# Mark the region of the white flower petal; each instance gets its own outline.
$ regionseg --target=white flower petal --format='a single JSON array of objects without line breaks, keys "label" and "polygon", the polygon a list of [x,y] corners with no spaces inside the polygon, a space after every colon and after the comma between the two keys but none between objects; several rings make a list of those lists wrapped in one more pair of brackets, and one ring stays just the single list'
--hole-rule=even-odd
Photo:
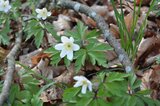
[{"label": "white flower petal", "polygon": [[77,87],[82,86],[82,82],[80,81],[79,81],[75,83],[74,87]]},{"label": "white flower petal", "polygon": [[51,16],[51,12],[47,12],[47,16]]},{"label": "white flower petal", "polygon": [[80,49],[80,46],[76,44],[73,44],[73,51],[76,51]]},{"label": "white flower petal", "polygon": [[9,4],[8,9],[11,9],[11,6]]},{"label": "white flower petal", "polygon": [[0,4],[0,11],[3,11],[2,4]]},{"label": "white flower petal", "polygon": [[41,17],[42,16],[38,14],[37,17],[38,18],[40,19]]},{"label": "white flower petal", "polygon": [[35,11],[38,13],[42,12],[41,11],[41,9],[36,9]]},{"label": "white flower petal", "polygon": [[4,11],[6,14],[9,10],[8,9],[4,9]]},{"label": "white flower petal", "polygon": [[81,80],[85,78],[82,76],[76,76],[72,78],[75,80]]},{"label": "white flower petal", "polygon": [[9,5],[9,1],[7,0],[8,1],[1,0],[0,3],[0,11],[2,11],[6,13],[11,9],[11,5]]},{"label": "white flower petal", "polygon": [[9,5],[9,1],[7,1],[9,0],[5,1],[6,5]]},{"label": "white flower petal", "polygon": [[70,42],[74,42],[74,41],[73,37],[70,37]]},{"label": "white flower petal", "polygon": [[73,86],[76,87],[82,86],[82,88],[81,93],[85,94],[88,86],[89,91],[92,91],[92,84],[86,77],[82,76],[76,76],[72,78],[75,80],[77,80],[76,84]]},{"label": "white flower petal", "polygon": [[92,84],[89,80],[88,87],[89,91],[92,91]]},{"label": "white flower petal", "polygon": [[66,50],[62,50],[60,54],[61,59],[62,58],[66,56],[64,55],[67,55],[67,51]]},{"label": "white flower petal", "polygon": [[56,50],[62,50],[63,48],[63,44],[61,42],[60,44],[56,44],[55,47]]},{"label": "white flower petal", "polygon": [[87,85],[83,85],[82,88],[81,93],[85,94],[87,89]]},{"label": "white flower petal", "polygon": [[61,39],[61,40],[63,43],[67,42],[71,42],[70,41],[66,36],[62,36]]},{"label": "white flower petal", "polygon": [[48,17],[45,16],[41,18],[43,19],[44,20]]},{"label": "white flower petal", "polygon": [[47,10],[48,9],[44,8],[41,10],[46,12]]},{"label": "white flower petal", "polygon": [[73,51],[69,51],[67,54],[67,58],[68,60],[72,60],[73,58]]}]

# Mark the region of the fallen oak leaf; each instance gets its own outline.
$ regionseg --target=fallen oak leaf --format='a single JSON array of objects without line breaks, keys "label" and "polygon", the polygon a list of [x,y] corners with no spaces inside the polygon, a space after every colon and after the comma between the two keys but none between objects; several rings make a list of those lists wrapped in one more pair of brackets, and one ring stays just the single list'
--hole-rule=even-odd
[{"label": "fallen oak leaf", "polygon": [[43,51],[41,47],[40,49],[36,50],[25,55],[21,55],[20,58],[20,63],[21,63],[27,66],[32,67],[33,66],[31,58],[32,57],[35,55],[40,54],[38,53],[43,53],[41,52]]},{"label": "fallen oak leaf", "polygon": [[[148,6],[149,6],[149,5],[151,1],[152,0],[142,0],[142,5],[145,6],[143,5]],[[141,0],[136,0],[136,5],[140,5],[141,4]]]},{"label": "fallen oak leaf", "polygon": [[42,76],[48,79],[53,79],[53,78],[58,76],[62,74],[66,69],[65,66],[62,65],[62,66],[55,67],[51,66],[47,66],[49,65],[48,62],[49,64],[49,59],[45,58],[46,59],[41,59],[37,65],[31,70],[33,70]]},{"label": "fallen oak leaf", "polygon": [[154,56],[158,54],[160,49],[160,38],[153,36],[154,37],[150,37],[142,40],[139,46],[136,58],[134,62],[134,65],[135,67],[140,66],[140,68],[144,67],[144,64],[147,58]]},{"label": "fallen oak leaf", "polygon": [[40,53],[36,55],[32,57],[31,56],[31,60],[33,65],[37,65],[41,59],[48,58],[49,59],[51,55],[47,53]]}]

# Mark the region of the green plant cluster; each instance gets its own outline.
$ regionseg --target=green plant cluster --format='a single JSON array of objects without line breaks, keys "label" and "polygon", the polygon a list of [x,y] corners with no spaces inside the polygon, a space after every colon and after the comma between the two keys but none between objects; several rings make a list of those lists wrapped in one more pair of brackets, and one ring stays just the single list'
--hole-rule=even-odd
[{"label": "green plant cluster", "polygon": [[[85,94],[80,93],[80,87],[76,88],[72,87],[65,90],[63,96],[63,102],[68,106],[159,106],[160,104],[160,102],[157,100],[153,100],[147,96],[151,93],[150,92],[149,90],[143,90],[139,91],[135,89],[137,89],[140,87],[141,81],[137,79],[135,80],[133,76],[131,74],[127,74],[115,72],[111,72],[107,73],[102,72],[98,74],[96,80],[95,78],[93,83],[94,89],[94,91],[92,92],[88,92]],[[130,78],[132,78],[131,80],[135,82],[130,83],[132,86],[127,85],[129,84],[128,82]]]},{"label": "green plant cluster", "polygon": [[[41,87],[39,87],[40,82],[41,81],[34,77],[42,78],[43,78],[43,77],[37,74],[33,71],[25,66],[19,63],[23,68],[24,69],[19,70],[16,76],[17,79],[16,79],[18,83],[14,83],[11,85],[11,89],[9,95],[9,97],[7,103],[4,104],[4,106],[9,106],[7,105],[12,106],[43,106],[43,103],[41,99],[40,98],[41,93],[45,90],[54,85],[54,82],[47,80],[45,78],[43,79],[47,82],[45,86]],[[2,85],[1,83],[0,85]]]},{"label": "green plant cluster", "polygon": [[[118,25],[120,34],[121,42],[122,47],[123,47],[130,57],[132,61],[134,60],[140,43],[144,35],[144,32],[147,24],[147,20],[149,13],[153,10],[155,3],[156,0],[153,0],[151,1],[149,10],[145,13],[139,14],[141,13],[141,9],[142,1],[144,0],[140,0],[140,3],[137,7],[136,4],[136,0],[134,0],[134,4],[133,13],[132,15],[133,19],[131,19],[131,22],[133,22],[129,24],[131,24],[130,28],[127,28],[127,26],[125,22],[125,18],[124,18],[125,16],[122,6],[123,5],[122,0],[120,0],[120,11],[116,8],[115,1],[113,0],[111,0],[112,6],[113,6],[116,18],[117,24]],[[144,15],[142,24],[141,24],[139,29],[136,29],[138,24],[138,20],[140,15]]]},{"label": "green plant cluster", "polygon": [[[78,71],[84,66],[85,66],[85,63],[88,62],[92,63],[92,65],[94,65],[98,64],[100,66],[107,67],[107,59],[105,53],[105,51],[109,50],[113,50],[112,47],[105,43],[100,42],[97,37],[100,35],[100,32],[96,30],[92,30],[90,31],[86,30],[89,29],[83,23],[79,21],[75,27],[76,28],[72,31],[67,31],[65,32],[65,36],[69,36],[74,38],[76,43],[80,45],[80,50],[76,51],[74,55],[75,65],[75,70]],[[47,53],[51,53],[52,57],[51,58],[51,64],[56,65],[62,60],[59,55],[60,55],[60,52],[56,50],[55,50],[54,46],[45,51]],[[70,61],[65,58],[64,59],[64,63],[68,66],[70,65]]]},{"label": "green plant cluster", "polygon": [[160,0],[155,0],[155,2],[152,10],[156,15],[158,18],[160,15]]}]

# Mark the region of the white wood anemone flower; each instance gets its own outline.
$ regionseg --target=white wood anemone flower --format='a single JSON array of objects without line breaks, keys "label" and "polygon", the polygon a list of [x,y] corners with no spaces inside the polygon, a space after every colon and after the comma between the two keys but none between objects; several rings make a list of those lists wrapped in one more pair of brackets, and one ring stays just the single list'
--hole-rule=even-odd
[{"label": "white wood anemone flower", "polygon": [[10,5],[8,0],[7,1],[1,0],[0,3],[0,11],[2,11],[6,13],[11,9],[11,5]]},{"label": "white wood anemone flower", "polygon": [[81,93],[83,94],[87,93],[86,92],[88,86],[89,91],[92,91],[92,84],[86,77],[82,76],[76,76],[72,78],[77,81],[74,86],[75,87],[77,87],[82,86]]},{"label": "white wood anemone flower", "polygon": [[42,18],[44,21],[47,17],[51,16],[51,12],[48,12],[46,8],[42,8],[44,9],[36,9],[37,14],[38,12],[37,18],[40,18],[38,19]]},{"label": "white wood anemone flower", "polygon": [[76,44],[74,44],[74,40],[73,37],[68,38],[64,36],[62,36],[61,39],[62,43],[56,44],[55,47],[56,50],[60,50],[61,51],[60,56],[62,58],[66,56],[67,54],[67,59],[70,60],[74,59],[73,58],[73,51],[78,51],[80,48],[80,46]]}]

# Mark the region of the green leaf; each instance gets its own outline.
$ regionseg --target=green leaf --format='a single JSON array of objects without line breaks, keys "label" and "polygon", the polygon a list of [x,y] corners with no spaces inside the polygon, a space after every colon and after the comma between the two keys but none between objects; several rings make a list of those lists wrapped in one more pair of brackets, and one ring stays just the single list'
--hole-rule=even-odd
[{"label": "green leaf", "polygon": [[100,82],[104,82],[104,81],[106,74],[105,72],[100,72],[98,75],[99,80],[100,78]]},{"label": "green leaf", "polygon": [[31,99],[32,96],[30,92],[26,90],[24,90],[20,92],[17,92],[16,98],[22,102],[24,103],[28,103]]},{"label": "green leaf", "polygon": [[75,53],[75,59],[76,57],[75,65],[76,69],[75,67],[77,73],[81,68],[83,65],[84,67],[86,56],[86,50],[85,49],[81,49]]},{"label": "green leaf", "polygon": [[39,80],[38,80],[31,75],[30,74],[26,74],[22,76],[21,77],[22,83],[27,84],[31,84],[38,85],[39,84]]},{"label": "green leaf", "polygon": [[84,25],[80,20],[77,24],[76,29],[77,29],[78,35],[76,36],[80,36],[78,37],[83,38],[85,35],[85,33],[88,28],[88,27]]},{"label": "green leaf", "polygon": [[148,95],[151,93],[151,90],[144,90],[136,92],[136,95],[143,95],[141,96],[145,95],[143,96]]},{"label": "green leaf", "polygon": [[64,60],[64,64],[65,62],[66,67],[69,67],[71,62],[70,63],[70,59],[69,61],[65,56]]},{"label": "green leaf", "polygon": [[97,99],[97,101],[98,105],[96,106],[114,106],[108,103],[104,100],[101,98]]},{"label": "green leaf", "polygon": [[128,101],[126,102],[126,106],[136,106],[136,105],[138,98],[137,98],[134,96],[128,96]]},{"label": "green leaf", "polygon": [[8,45],[9,43],[9,39],[8,34],[10,31],[10,20],[7,18],[8,19],[4,20],[4,26],[0,31],[0,44]]},{"label": "green leaf", "polygon": [[34,34],[36,36],[42,29],[42,28],[38,26],[34,26],[33,28],[29,30],[27,36],[26,41],[32,37]]},{"label": "green leaf", "polygon": [[142,101],[144,100],[138,99],[137,100],[136,106],[145,106],[144,102]]},{"label": "green leaf", "polygon": [[49,23],[46,23],[45,25],[45,29],[50,33],[51,33],[54,38],[58,41],[60,41],[60,36],[58,36],[56,31],[55,30],[53,25]]},{"label": "green leaf", "polygon": [[107,79],[106,78],[107,82],[120,81],[126,80],[125,79],[123,79],[129,76],[129,74],[124,73],[112,72],[110,74],[109,72]]},{"label": "green leaf", "polygon": [[101,105],[98,105],[97,100],[98,99],[94,99],[90,102],[89,106],[99,106]]},{"label": "green leaf", "polygon": [[129,79],[131,88],[134,89],[140,86],[140,82],[135,75],[136,74],[130,73]]},{"label": "green leaf", "polygon": [[97,95],[98,96],[103,98],[104,97],[112,97],[112,94],[109,92],[108,91],[106,92],[105,84],[101,84],[100,86],[99,84],[99,89]]},{"label": "green leaf", "polygon": [[155,106],[155,101],[150,98],[141,96],[141,99],[149,106]]},{"label": "green leaf", "polygon": [[67,30],[67,32],[66,30],[64,34],[68,36],[72,37],[76,40],[81,40],[81,36],[79,36],[77,31],[73,31]]},{"label": "green leaf", "polygon": [[9,43],[9,38],[7,34],[5,33],[1,33],[0,36],[0,43],[5,44],[3,45],[8,45]]},{"label": "green leaf", "polygon": [[9,95],[9,99],[11,104],[13,104],[13,103],[15,100],[15,98],[17,94],[20,90],[19,85],[17,84],[13,84],[11,87],[11,89]]},{"label": "green leaf", "polygon": [[128,85],[127,87],[127,81],[122,81],[124,82],[106,82],[104,85],[106,89],[106,91],[112,93],[110,94],[118,96],[122,97],[126,95]]},{"label": "green leaf", "polygon": [[79,91],[80,91],[80,87],[76,88],[69,88],[64,91],[63,96],[63,100],[64,102],[68,102],[75,103],[76,102],[76,98],[75,98]]},{"label": "green leaf", "polygon": [[41,99],[40,101],[40,98],[38,96],[34,95],[33,94],[33,98],[31,100],[31,105],[34,106],[43,106],[43,103]]},{"label": "green leaf", "polygon": [[94,37],[98,37],[100,35],[100,31],[97,31],[96,29],[91,31],[90,31],[85,35],[86,39],[89,39]]},{"label": "green leaf", "polygon": [[44,31],[42,30],[38,32],[36,36],[35,34],[35,43],[37,47],[38,49],[39,47],[42,42],[44,34]]},{"label": "green leaf", "polygon": [[86,50],[91,51],[100,51],[113,50],[113,49],[110,45],[103,43],[91,43],[85,47],[88,49]]},{"label": "green leaf", "polygon": [[[45,49],[45,53],[50,53],[51,55],[51,64],[57,66],[60,61],[61,61],[60,53],[61,52],[57,50],[53,47],[48,48],[46,51]],[[69,63],[68,59],[67,61],[66,59],[65,62],[68,62],[68,63],[65,64],[68,65],[69,65]]]},{"label": "green leaf", "polygon": [[51,47],[47,49],[43,52],[46,53],[52,53],[50,54],[54,55],[58,53],[60,52],[53,47]]},{"label": "green leaf", "polygon": [[106,57],[104,53],[95,51],[90,51],[92,52],[88,52],[88,56],[89,56],[92,64],[95,65],[96,63],[97,60],[98,65],[105,67],[107,67],[107,62]]},{"label": "green leaf", "polygon": [[23,84],[24,88],[29,91],[32,93],[30,94],[37,94],[37,92],[38,92],[40,88],[39,89],[38,85],[32,84]]},{"label": "green leaf", "polygon": [[57,54],[56,52],[53,56],[52,54],[51,60],[51,64],[57,66],[60,61],[61,61],[60,54],[58,51]]},{"label": "green leaf", "polygon": [[37,20],[33,19],[32,21],[31,19],[25,28],[24,31],[26,32],[33,29],[35,27],[39,26],[39,22]]},{"label": "green leaf", "polygon": [[34,19],[34,20],[29,21],[29,22],[25,28],[24,31],[27,32],[27,36],[26,40],[30,39],[34,34],[35,37],[35,44],[38,49],[39,47],[42,42],[44,34],[44,30],[42,24],[41,26],[40,22]]},{"label": "green leaf", "polygon": [[76,106],[88,106],[91,102],[93,98],[89,97],[89,98],[84,97],[82,98],[80,99],[82,100],[77,101]]},{"label": "green leaf", "polygon": [[[13,106],[23,106],[25,105],[21,102],[17,100],[15,101],[14,102]],[[8,106],[8,105],[7,104],[7,106]]]}]

